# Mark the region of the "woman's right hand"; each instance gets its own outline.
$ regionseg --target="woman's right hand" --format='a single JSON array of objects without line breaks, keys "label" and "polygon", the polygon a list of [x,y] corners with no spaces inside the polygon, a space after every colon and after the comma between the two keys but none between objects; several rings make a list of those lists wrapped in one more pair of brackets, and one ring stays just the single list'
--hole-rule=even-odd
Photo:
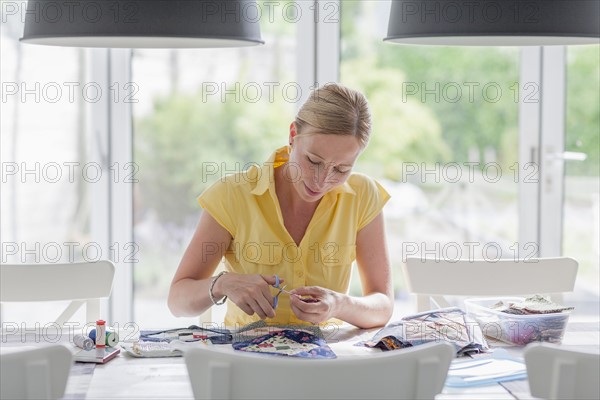
[{"label": "woman's right hand", "polygon": [[[245,274],[229,273],[222,276],[215,282],[215,286],[213,292],[217,298],[225,295],[247,314],[252,315],[256,313],[261,319],[272,318],[276,315],[273,306],[273,296],[271,293],[270,287],[276,283],[275,275],[271,276],[252,274]],[[280,285],[284,281],[280,279]]]}]

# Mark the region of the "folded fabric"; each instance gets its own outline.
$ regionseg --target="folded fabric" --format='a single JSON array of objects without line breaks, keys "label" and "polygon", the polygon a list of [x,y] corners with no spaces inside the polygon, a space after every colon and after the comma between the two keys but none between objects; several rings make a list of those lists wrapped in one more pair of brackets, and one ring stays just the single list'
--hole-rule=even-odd
[{"label": "folded fabric", "polygon": [[384,351],[399,349],[431,342],[445,341],[454,345],[458,356],[487,351],[489,347],[478,323],[467,316],[465,312],[456,307],[439,309],[404,317],[399,321],[391,323],[376,333],[370,340],[357,343],[357,345],[380,348]]},{"label": "folded fabric", "polygon": [[325,358],[327,359],[336,358],[335,354],[323,339],[309,333],[304,330],[296,330],[284,329],[254,338],[248,341],[239,342],[232,345],[235,350],[285,356],[307,358]]},{"label": "folded fabric", "polygon": [[139,342],[171,342],[176,340],[184,342],[209,341],[213,344],[229,344],[239,342],[247,341],[259,336],[285,329],[293,329],[305,331],[320,338],[324,338],[324,334],[318,326],[300,325],[283,326],[269,325],[264,321],[261,320],[241,327],[237,329],[231,329],[207,326],[201,327],[196,325],[192,325],[186,328],[180,328],[160,331],[144,330],[140,331]]},{"label": "folded fabric", "polygon": [[176,340],[184,342],[203,341],[208,339],[212,344],[227,344],[232,343],[233,335],[230,330],[221,328],[213,328],[201,327],[194,325],[192,325],[187,328],[181,328],[166,330],[144,330],[140,331],[139,342],[166,342],[168,343]]},{"label": "folded fabric", "polygon": [[501,301],[491,306],[490,308],[498,311],[510,314],[522,315],[539,314],[560,313],[566,311],[574,310],[574,307],[564,306],[558,304],[541,295],[535,295],[530,297],[519,303],[515,303],[509,302],[505,303]]}]

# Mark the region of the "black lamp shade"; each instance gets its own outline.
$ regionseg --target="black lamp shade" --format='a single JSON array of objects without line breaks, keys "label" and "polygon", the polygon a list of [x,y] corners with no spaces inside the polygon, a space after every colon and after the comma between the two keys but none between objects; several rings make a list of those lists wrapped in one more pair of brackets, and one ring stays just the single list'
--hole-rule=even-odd
[{"label": "black lamp shade", "polygon": [[52,0],[29,0],[27,6],[23,42],[36,44],[81,47],[140,48],[190,48],[241,47],[265,44],[261,39],[259,23],[262,16],[261,11],[255,1],[247,0],[133,0],[58,1]]},{"label": "black lamp shade", "polygon": [[392,0],[390,16],[386,41],[403,44],[456,45],[495,45],[499,46],[594,44],[600,43],[600,0],[477,0],[473,1],[461,0],[421,0],[417,1],[399,0]]}]

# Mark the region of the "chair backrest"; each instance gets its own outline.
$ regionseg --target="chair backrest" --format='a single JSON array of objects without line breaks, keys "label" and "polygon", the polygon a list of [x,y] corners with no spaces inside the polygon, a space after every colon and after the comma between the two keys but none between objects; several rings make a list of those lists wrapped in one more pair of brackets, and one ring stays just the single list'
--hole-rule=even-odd
[{"label": "chair backrest", "polygon": [[23,349],[3,348],[0,357],[0,373],[1,377],[0,398],[5,399],[56,399],[63,398],[72,363],[72,352],[63,345],[52,345],[46,347]]},{"label": "chair backrest", "polygon": [[453,261],[413,258],[407,258],[403,270],[410,292],[417,295],[417,308],[419,312],[431,309],[430,300],[434,300],[437,307],[449,307],[448,303],[442,296],[517,296],[533,294],[554,294],[573,291],[579,263],[570,258],[562,257],[560,258],[539,258],[524,260],[502,259],[497,261],[477,260],[463,260]]},{"label": "chair backrest", "polygon": [[383,399],[431,399],[442,390],[450,364],[455,355],[455,350],[450,344],[443,342],[422,345],[407,349],[359,356],[320,360],[259,355],[230,350],[226,351],[207,347],[190,349],[184,355],[195,399],[279,399],[283,398],[306,399],[327,399],[331,398],[362,399],[372,398]]},{"label": "chair backrest", "polygon": [[86,304],[86,322],[95,322],[100,317],[100,298],[107,298],[111,292],[115,268],[112,262],[108,261],[93,262],[61,264],[38,264],[0,265],[0,302],[56,301],[65,300],[71,300],[70,304],[55,322],[61,326],[84,304]]},{"label": "chair backrest", "polygon": [[524,355],[530,388],[532,396],[548,399],[600,399],[600,353],[587,353],[546,343],[535,343],[529,345],[525,348]]}]

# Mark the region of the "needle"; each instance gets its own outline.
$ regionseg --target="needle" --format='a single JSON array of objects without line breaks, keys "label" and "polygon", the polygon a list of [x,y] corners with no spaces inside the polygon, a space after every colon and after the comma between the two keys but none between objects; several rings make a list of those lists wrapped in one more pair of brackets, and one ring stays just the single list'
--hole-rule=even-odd
[{"label": "needle", "polygon": [[280,292],[281,292],[285,293],[289,295],[293,295],[297,296],[297,295],[289,291],[285,290],[284,291],[285,285],[283,288],[279,288]]}]

